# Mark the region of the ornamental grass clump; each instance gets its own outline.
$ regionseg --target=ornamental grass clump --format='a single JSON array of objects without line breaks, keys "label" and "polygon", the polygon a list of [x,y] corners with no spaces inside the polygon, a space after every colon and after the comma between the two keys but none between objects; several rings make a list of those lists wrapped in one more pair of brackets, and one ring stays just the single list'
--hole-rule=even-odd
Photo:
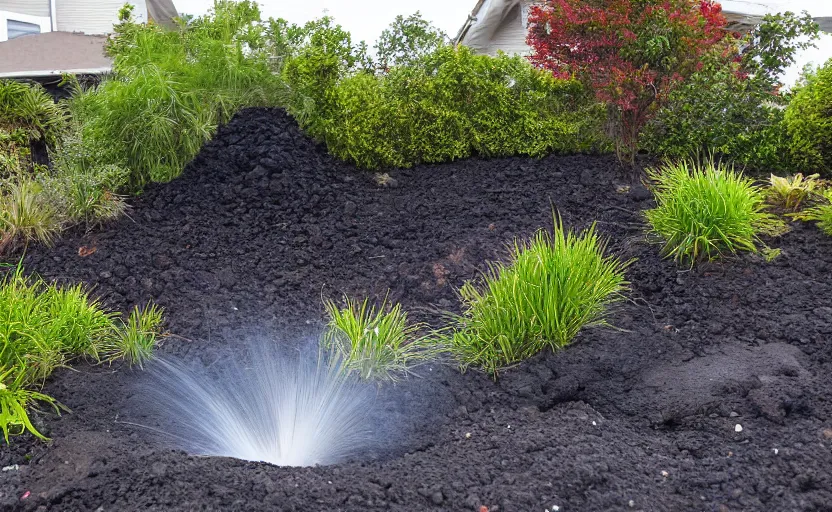
[{"label": "ornamental grass clump", "polygon": [[324,347],[333,351],[335,356],[340,360],[347,371],[356,372],[362,379],[387,380],[396,380],[399,375],[407,374],[413,367],[430,359],[436,354],[433,340],[419,333],[425,328],[420,324],[409,324],[407,314],[399,304],[392,305],[386,299],[378,306],[370,304],[368,298],[361,302],[345,297],[345,307],[341,308],[334,301],[326,300],[325,305],[329,320],[323,339]]},{"label": "ornamental grass clump", "polygon": [[783,224],[765,210],[765,192],[732,168],[709,159],[704,163],[669,163],[648,172],[657,206],[645,213],[650,226],[650,232],[664,241],[664,254],[674,258],[677,262],[693,264],[698,261],[716,259],[727,253],[735,254],[741,251],[756,252],[760,234],[776,234]]},{"label": "ornamental grass clump", "polygon": [[8,435],[17,435],[27,431],[40,438],[46,439],[31,423],[27,411],[37,402],[45,403],[57,409],[59,405],[54,399],[36,390],[55,369],[79,358],[100,362],[123,358],[139,364],[150,357],[150,352],[156,340],[162,311],[154,305],[141,310],[136,309],[124,325],[118,313],[108,311],[80,285],[61,287],[24,274],[21,266],[8,271],[0,285],[0,427],[8,443]]},{"label": "ornamental grass clump", "polygon": [[527,242],[515,242],[509,264],[497,263],[491,265],[480,282],[467,282],[459,292],[463,305],[462,315],[452,315],[454,328],[449,340],[451,349],[463,367],[478,366],[495,375],[500,368],[525,360],[547,347],[557,350],[568,345],[584,326],[607,325],[606,316],[610,306],[621,300],[628,285],[623,274],[630,262],[606,254],[606,241],[597,236],[595,224],[580,233],[565,230],[561,221],[556,221],[553,234],[540,230]]},{"label": "ornamental grass clump", "polygon": [[796,219],[806,221],[815,221],[820,229],[826,234],[832,236],[832,189],[828,189],[823,192],[818,203],[801,213],[794,216]]}]

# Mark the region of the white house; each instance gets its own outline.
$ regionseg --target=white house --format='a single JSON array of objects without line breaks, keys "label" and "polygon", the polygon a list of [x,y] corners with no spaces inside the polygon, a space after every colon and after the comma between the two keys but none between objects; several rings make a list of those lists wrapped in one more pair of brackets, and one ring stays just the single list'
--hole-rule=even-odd
[{"label": "white house", "polygon": [[[126,0],[0,0],[0,78],[43,78],[59,76],[63,73],[86,74],[98,74],[108,71],[112,65],[104,53],[105,35],[113,31],[114,24],[118,22],[118,13]],[[153,21],[160,24],[170,26],[174,17],[178,15],[172,0],[129,0],[130,4],[135,5],[133,13],[137,21]]]},{"label": "white house", "polygon": [[[528,29],[528,9],[534,2],[530,0],[479,0],[456,37],[456,42],[468,46],[478,53],[495,55],[499,49],[506,53],[526,55],[530,53],[530,48],[525,42]],[[832,32],[832,0],[725,0],[720,2],[731,29],[741,31],[746,30],[758,23],[765,14],[789,11],[796,12],[809,11],[824,31]]]}]

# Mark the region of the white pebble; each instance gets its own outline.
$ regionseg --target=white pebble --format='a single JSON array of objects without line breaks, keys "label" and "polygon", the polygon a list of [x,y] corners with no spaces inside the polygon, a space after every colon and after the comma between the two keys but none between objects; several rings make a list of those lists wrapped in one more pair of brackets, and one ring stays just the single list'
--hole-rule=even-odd
[{"label": "white pebble", "polygon": [[552,510],[554,512],[556,512],[560,510],[560,507],[557,505],[553,505]]},{"label": "white pebble", "polygon": [[19,470],[19,466],[17,464],[13,464],[15,465],[6,466],[2,468],[2,472],[12,471],[16,471]]},{"label": "white pebble", "polygon": [[662,472],[661,470],[661,475],[666,478],[670,475],[669,474],[667,471],[663,470]]},{"label": "white pebble", "polygon": [[776,448],[775,449],[774,447],[773,452],[776,456],[779,452],[780,451]]},{"label": "white pebble", "polygon": [[592,425],[595,426],[597,425],[596,421],[592,421]]},{"label": "white pebble", "polygon": [[734,430],[738,433],[743,431],[743,427],[739,424],[736,424]]},{"label": "white pebble", "polygon": [[628,505],[631,509],[632,508],[636,505],[635,504],[634,500],[629,500]]},{"label": "white pebble", "polygon": [[466,439],[471,438],[472,434],[470,432],[466,432],[468,433],[465,433],[465,437]]}]

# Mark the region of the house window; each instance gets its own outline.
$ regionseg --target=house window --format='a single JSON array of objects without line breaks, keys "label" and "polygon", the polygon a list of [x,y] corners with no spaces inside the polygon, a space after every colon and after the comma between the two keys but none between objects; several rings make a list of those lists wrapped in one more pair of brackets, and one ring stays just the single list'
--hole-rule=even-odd
[{"label": "house window", "polygon": [[24,35],[33,34],[39,34],[41,31],[41,27],[37,24],[8,19],[7,22],[8,39],[10,40]]}]

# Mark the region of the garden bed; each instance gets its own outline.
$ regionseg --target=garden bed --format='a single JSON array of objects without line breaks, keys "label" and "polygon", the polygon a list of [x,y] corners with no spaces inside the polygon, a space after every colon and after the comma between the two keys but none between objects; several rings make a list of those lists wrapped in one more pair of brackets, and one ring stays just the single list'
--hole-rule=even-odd
[{"label": "garden bed", "polygon": [[657,510],[829,510],[832,493],[832,241],[810,224],[794,224],[791,232],[767,242],[783,251],[771,264],[755,254],[686,270],[660,257],[657,246],[645,242],[642,210],[653,205],[649,192],[625,179],[613,156],[581,156],[469,160],[392,172],[383,180],[331,158],[279,110],[249,109],[240,113],[208,143],[179,180],[150,187],[124,219],[97,232],[69,234],[52,249],[31,248],[24,262],[26,269],[60,281],[89,283],[112,308],[124,310],[152,299],[165,307],[171,333],[161,352],[211,363],[256,336],[293,344],[319,331],[323,317],[322,297],[391,295],[417,318],[440,326],[442,310],[457,311],[456,288],[506,253],[505,244],[551,224],[554,209],[569,227],[584,228],[597,219],[599,231],[611,239],[609,250],[635,262],[626,272],[633,290],[611,318],[616,329],[585,329],[570,348],[556,354],[546,352],[500,375],[496,382],[482,373],[439,364],[418,368],[418,375],[380,392],[380,442],[364,459],[336,466],[297,469],[219,458],[200,458],[164,448],[153,433],[126,423],[143,419],[142,397],[148,376],[137,368],[81,366],[56,372],[45,391],[75,411],[60,418],[41,416],[39,426],[54,439],[48,446],[23,437],[0,449],[0,464],[20,466],[0,473],[0,504],[12,509],[91,510],[458,510],[521,511]]}]

